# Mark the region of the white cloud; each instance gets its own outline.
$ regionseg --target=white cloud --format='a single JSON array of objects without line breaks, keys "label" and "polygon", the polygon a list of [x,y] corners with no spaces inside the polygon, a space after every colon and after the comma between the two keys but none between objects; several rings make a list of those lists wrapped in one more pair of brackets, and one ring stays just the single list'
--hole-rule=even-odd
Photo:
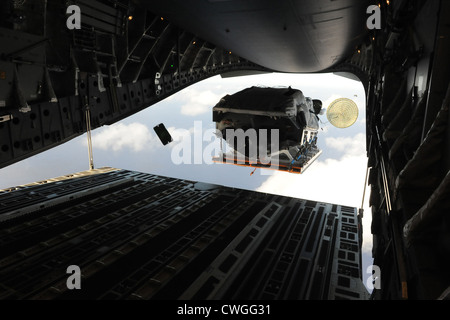
[{"label": "white cloud", "polygon": [[173,143],[170,144],[171,149],[171,159],[174,164],[182,164],[180,163],[189,164],[212,164],[212,157],[219,154],[221,147],[220,139],[216,136],[216,130],[213,126],[203,127],[202,121],[195,121],[194,126],[189,129],[171,127],[169,130],[173,138]]},{"label": "white cloud", "polygon": [[103,128],[100,132],[93,134],[92,139],[93,149],[98,148],[104,150],[108,150],[119,151],[126,148],[130,149],[135,152],[138,152],[149,148],[150,143],[153,148],[158,140],[155,134],[154,136],[145,124],[134,122],[129,124],[117,123],[113,125]]},{"label": "white cloud", "polygon": [[287,173],[277,171],[266,180],[258,189],[258,191],[272,193],[280,194],[288,196],[340,204],[351,206],[360,206],[362,197],[362,189],[364,181],[367,161],[365,156],[345,156],[341,160],[329,159],[322,161],[318,160],[314,163],[301,175]]},{"label": "white cloud", "polygon": [[181,92],[182,94],[176,98],[181,99],[185,102],[181,107],[181,114],[191,116],[195,116],[206,113],[211,112],[213,106],[217,104],[223,95],[220,95],[213,92],[211,90],[201,91],[194,89],[190,89],[189,88]]},{"label": "white cloud", "polygon": [[168,127],[170,128],[166,128],[171,135],[173,140],[173,142],[169,144],[169,147],[173,148],[176,144],[181,143],[183,143],[183,141],[190,140],[192,135],[193,135],[195,129],[192,127],[188,129],[182,128]]},{"label": "white cloud", "polygon": [[331,137],[325,138],[325,142],[327,147],[334,149],[341,152],[344,152],[346,156],[357,156],[365,154],[366,146],[365,147],[366,142],[366,138],[363,133],[359,133],[352,137]]}]

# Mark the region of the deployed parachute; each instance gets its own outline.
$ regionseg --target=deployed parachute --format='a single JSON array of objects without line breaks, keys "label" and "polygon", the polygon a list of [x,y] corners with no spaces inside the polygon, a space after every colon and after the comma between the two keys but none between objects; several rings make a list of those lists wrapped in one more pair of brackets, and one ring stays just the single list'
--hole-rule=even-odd
[{"label": "deployed parachute", "polygon": [[327,118],[332,125],[338,128],[345,128],[349,127],[354,124],[358,117],[358,108],[355,102],[350,99],[346,98],[340,98],[333,101],[327,109]]}]

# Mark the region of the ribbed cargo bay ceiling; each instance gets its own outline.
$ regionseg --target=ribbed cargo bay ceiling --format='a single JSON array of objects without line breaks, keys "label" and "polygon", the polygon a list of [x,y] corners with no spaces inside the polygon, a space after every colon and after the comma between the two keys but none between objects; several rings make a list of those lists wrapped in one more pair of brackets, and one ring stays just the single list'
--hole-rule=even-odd
[{"label": "ribbed cargo bay ceiling", "polygon": [[228,50],[244,58],[267,68],[282,72],[318,72],[326,70],[350,55],[354,52],[367,32],[366,23],[368,16],[366,9],[372,3],[368,1],[332,1],[328,0],[312,1],[297,0],[285,1],[260,0],[246,1],[224,0],[206,0],[193,2],[172,0],[166,1],[153,0],[149,1],[139,1],[139,6],[144,6],[168,19],[178,26],[195,34],[204,39]]},{"label": "ribbed cargo bay ceiling", "polygon": [[[86,132],[86,111],[89,110],[91,129],[114,123],[148,107],[197,82],[216,75],[231,76],[264,72],[346,72],[358,77],[366,88],[372,65],[371,31],[366,26],[368,1],[265,1],[146,1],[74,0],[69,3],[80,7],[80,29],[71,29],[66,26],[68,2],[39,0],[22,2],[6,1],[2,13],[5,18],[0,20],[0,52],[3,59],[0,63],[4,85],[0,87],[0,168],[4,167],[70,140]],[[364,45],[369,38],[369,46]]]}]

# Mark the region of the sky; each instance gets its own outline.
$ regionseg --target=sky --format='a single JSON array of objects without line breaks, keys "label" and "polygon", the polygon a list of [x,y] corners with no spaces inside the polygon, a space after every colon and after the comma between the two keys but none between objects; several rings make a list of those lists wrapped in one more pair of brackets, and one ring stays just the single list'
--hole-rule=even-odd
[{"label": "sky", "polygon": [[[199,82],[134,115],[114,124],[93,130],[92,137],[94,164],[96,168],[107,166],[172,177],[216,184],[250,190],[361,208],[367,166],[365,120],[365,92],[361,82],[331,74],[282,74],[272,73],[267,74],[228,78],[217,76]],[[358,106],[359,113],[357,121],[351,127],[343,129],[337,128],[328,123],[325,114],[320,117],[320,128],[318,136],[318,146],[324,152],[303,174],[293,174],[274,170],[258,169],[251,175],[253,168],[214,163],[210,161],[218,142],[211,133],[216,126],[212,119],[212,108],[223,96],[237,92],[251,86],[290,86],[295,89],[300,89],[306,97],[322,100],[324,109],[334,100],[343,97],[352,99]],[[89,169],[89,163],[86,134],[64,144],[4,168],[0,169],[0,189],[47,179]],[[371,212],[368,203],[371,188],[367,188],[364,199],[363,238],[363,280],[369,275],[366,270],[373,262],[371,257],[372,237],[370,232]],[[160,123],[164,123],[174,141],[164,147],[152,128]],[[204,152],[206,147],[213,152]],[[185,149],[190,144],[190,150]]]}]

